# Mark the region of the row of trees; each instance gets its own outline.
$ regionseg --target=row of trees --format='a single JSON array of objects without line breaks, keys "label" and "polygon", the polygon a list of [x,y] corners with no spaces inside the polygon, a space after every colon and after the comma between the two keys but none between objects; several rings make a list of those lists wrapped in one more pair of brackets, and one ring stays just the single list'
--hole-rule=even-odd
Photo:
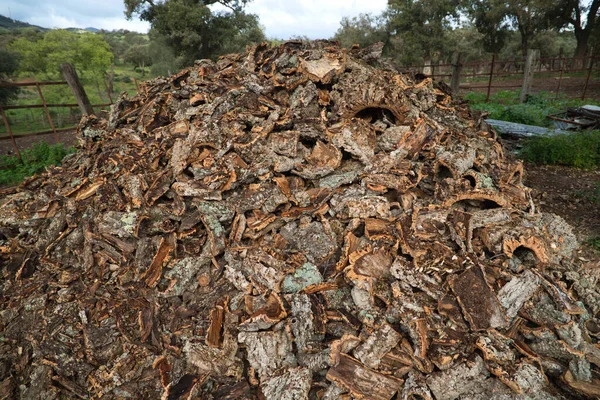
[{"label": "row of trees", "polygon": [[[530,47],[541,48],[544,55],[555,55],[562,49],[565,55],[583,56],[588,53],[591,42],[600,38],[599,0],[388,0],[387,8],[380,16],[363,15],[353,18],[343,18],[334,38],[347,47],[357,43],[363,47],[381,40],[385,43],[385,52],[399,63],[406,64],[428,60],[447,60],[454,50],[461,50],[473,59],[480,59],[486,53],[498,53],[508,58],[518,53],[525,54]],[[151,64],[153,75],[166,75],[201,58],[213,58],[226,53],[242,51],[247,45],[265,40],[265,35],[256,15],[245,13],[245,7],[250,0],[124,0],[127,18],[138,18],[150,22],[151,28],[148,35],[125,31],[101,31],[97,34],[58,30],[42,31],[27,27],[19,31],[0,31],[0,60],[0,78],[14,73],[16,64],[19,71],[47,77],[57,77],[61,62],[72,62],[85,79],[104,79],[112,63],[128,63],[143,70]]]},{"label": "row of trees", "polygon": [[[145,21],[151,22],[151,29],[149,33],[151,41],[165,44],[178,59],[178,65],[190,65],[195,59],[212,58],[228,53],[243,51],[246,45],[265,41],[265,35],[256,15],[245,13],[243,8],[250,0],[167,0],[160,2],[149,0],[124,0],[126,8],[125,14],[130,19],[136,16]],[[220,5],[223,10],[215,11],[214,5]]]},{"label": "row of trees", "polygon": [[356,43],[366,45],[379,41],[384,41],[386,54],[404,64],[433,59],[447,59],[454,50],[465,50],[473,59],[485,53],[503,53],[514,54],[518,52],[524,56],[532,45],[541,49],[547,55],[554,55],[563,49],[566,56],[584,56],[588,54],[591,40],[596,40],[600,37],[599,0],[388,0],[387,8],[380,16],[362,15],[351,19],[344,18],[334,38],[346,46]]}]

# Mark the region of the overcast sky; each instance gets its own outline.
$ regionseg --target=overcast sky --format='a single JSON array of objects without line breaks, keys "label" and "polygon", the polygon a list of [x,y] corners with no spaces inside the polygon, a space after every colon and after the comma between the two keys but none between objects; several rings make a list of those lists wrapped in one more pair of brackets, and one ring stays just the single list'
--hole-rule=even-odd
[{"label": "overcast sky", "polygon": [[[338,28],[341,18],[345,16],[351,17],[363,13],[380,13],[385,7],[388,0],[253,0],[247,8],[247,11],[258,15],[261,23],[265,28],[267,37],[285,39],[293,35],[305,35],[313,39],[331,37]],[[124,7],[122,0],[1,0],[0,5],[0,14],[8,16],[10,14],[15,19],[48,28],[93,27],[100,29],[126,29],[146,33],[150,25],[135,18],[131,21],[126,20],[123,13]]]}]

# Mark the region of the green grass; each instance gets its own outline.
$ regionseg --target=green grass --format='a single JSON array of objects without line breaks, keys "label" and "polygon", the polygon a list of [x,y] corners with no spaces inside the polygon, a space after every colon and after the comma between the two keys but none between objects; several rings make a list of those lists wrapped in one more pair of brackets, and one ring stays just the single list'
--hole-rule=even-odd
[{"label": "green grass", "polygon": [[15,156],[0,156],[0,185],[5,186],[15,185],[23,181],[24,179],[37,173],[43,172],[48,166],[60,164],[63,158],[68,154],[75,152],[75,148],[65,148],[63,144],[49,145],[45,142],[40,142],[31,148],[21,152],[22,162]]},{"label": "green grass", "polygon": [[[52,130],[43,109],[27,109],[5,110],[12,131],[14,135]],[[150,72],[150,68],[145,69],[147,74],[143,75],[139,69],[134,70],[132,65],[115,65],[114,71],[115,75],[114,79],[112,100],[116,101],[120,96],[122,92],[126,92],[130,98],[137,93],[135,79],[139,84],[154,77]],[[63,107],[51,107],[49,110],[55,129],[74,127],[79,122],[81,115],[78,107],[67,108]],[[47,104],[76,104],[75,100],[70,89],[67,85],[55,85],[51,86],[41,86],[42,92]],[[82,79],[85,91],[92,104],[105,104],[110,103],[103,80],[99,79]],[[13,105],[21,105],[42,104],[36,87],[21,87],[18,100]],[[60,77],[51,79],[42,77],[26,77],[30,79],[39,81],[52,80],[64,80]],[[6,135],[7,131],[4,125],[0,120],[0,135]],[[95,107],[95,112],[100,108]]]},{"label": "green grass", "polygon": [[490,113],[489,118],[505,121],[538,126],[549,127],[553,127],[553,122],[547,116],[565,111],[567,107],[577,107],[588,104],[600,105],[600,103],[596,101],[588,99],[583,100],[577,99],[568,99],[563,95],[556,99],[554,95],[546,92],[542,92],[529,96],[526,103],[519,103],[520,91],[499,91],[491,96],[489,102],[485,102],[486,97],[486,93],[472,92],[468,93],[463,98],[471,103],[471,108],[475,110],[485,111]]}]

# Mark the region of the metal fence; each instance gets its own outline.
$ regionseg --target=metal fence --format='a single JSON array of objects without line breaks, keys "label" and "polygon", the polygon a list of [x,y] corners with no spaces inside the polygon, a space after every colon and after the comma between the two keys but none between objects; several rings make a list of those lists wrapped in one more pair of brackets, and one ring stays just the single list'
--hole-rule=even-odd
[{"label": "metal fence", "polygon": [[[70,121],[73,125],[60,128],[57,128],[49,110],[51,108],[76,108],[79,104],[70,104],[66,103],[54,104],[48,104],[45,99],[41,87],[51,85],[68,85],[67,81],[47,81],[45,82],[24,82],[10,83],[6,82],[0,83],[0,87],[35,87],[38,93],[41,104],[17,105],[4,106],[0,104],[0,112],[6,131],[7,135],[0,135],[0,140],[11,140],[13,146],[16,154],[20,159],[20,153],[15,140],[16,138],[49,134],[53,134],[56,143],[60,143],[59,133],[71,130],[75,128],[79,120],[80,113]],[[14,110],[17,109],[43,109],[49,130],[37,131],[14,135],[11,128],[11,120],[6,114],[5,110]],[[94,107],[106,107],[111,105],[112,99],[111,103],[91,105]]]},{"label": "metal fence", "polygon": [[[523,82],[528,58],[518,58],[507,60],[500,60],[496,55],[492,55],[490,59],[473,62],[462,63],[460,54],[455,54],[452,63],[430,63],[422,65],[400,66],[399,71],[407,73],[421,73],[434,79],[446,82],[458,81],[460,91],[484,90],[487,94],[485,101],[489,101],[492,90],[514,89],[523,88]],[[564,58],[564,57],[536,58],[532,67],[532,80],[531,85],[537,89],[536,83],[544,79],[545,83],[550,78],[554,78],[555,82],[553,86],[546,85],[540,89],[554,93],[557,99],[562,91],[569,96],[584,99],[589,96],[590,86],[600,86],[598,82],[592,79],[600,69],[600,56],[590,55],[592,56]],[[569,91],[565,87],[565,79],[569,80]]]}]

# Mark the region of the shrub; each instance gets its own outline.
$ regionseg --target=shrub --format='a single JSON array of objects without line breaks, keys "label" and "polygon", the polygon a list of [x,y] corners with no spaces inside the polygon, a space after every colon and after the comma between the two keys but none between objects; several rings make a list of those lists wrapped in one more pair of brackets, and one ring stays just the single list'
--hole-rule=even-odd
[{"label": "shrub", "polygon": [[558,135],[547,137],[536,137],[525,140],[523,146],[518,155],[524,160],[538,164],[546,164],[572,166],[577,168],[588,169],[592,169],[600,166],[600,131],[584,131]]},{"label": "shrub", "polygon": [[65,148],[64,144],[49,145],[45,142],[41,142],[29,149],[21,152],[22,162],[15,156],[0,156],[0,185],[12,185],[17,184],[24,180],[25,178],[44,171],[47,166],[54,165],[58,165],[66,155],[74,152],[75,148]]}]

